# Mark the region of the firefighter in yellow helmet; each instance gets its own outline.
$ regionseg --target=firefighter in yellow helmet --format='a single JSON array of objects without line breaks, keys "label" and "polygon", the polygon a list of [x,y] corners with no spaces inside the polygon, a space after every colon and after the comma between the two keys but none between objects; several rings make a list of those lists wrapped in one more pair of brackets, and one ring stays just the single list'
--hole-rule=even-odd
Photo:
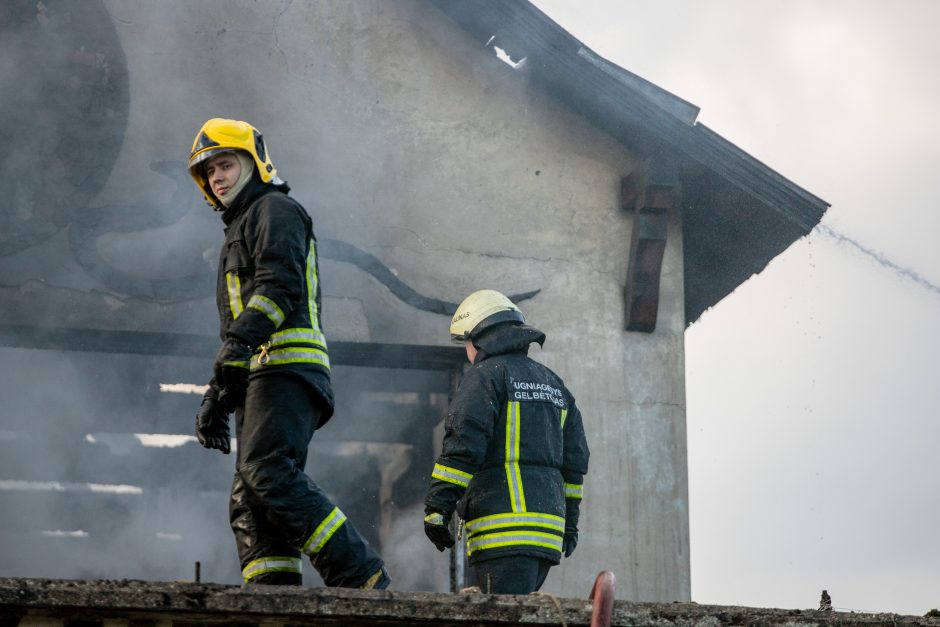
[{"label": "firefighter in yellow helmet", "polygon": [[308,448],[313,432],[333,416],[333,398],[327,342],[320,324],[321,295],[313,223],[304,208],[288,195],[289,186],[279,178],[261,133],[247,122],[215,118],[207,121],[195,136],[188,170],[210,205],[220,212],[226,231],[218,268],[217,297],[222,345],[213,363],[213,377],[196,416],[196,436],[203,446],[230,452],[229,414],[234,413],[238,447],[229,518],[235,537],[245,583],[301,584],[301,554],[306,554],[328,586],[383,588],[391,582],[381,558],[319,487],[304,472]]},{"label": "firefighter in yellow helmet", "polygon": [[522,311],[505,296],[494,290],[480,290],[467,297],[459,306],[450,325],[451,340],[465,346],[471,367],[463,377],[446,415],[442,453],[434,464],[431,483],[425,501],[424,532],[440,551],[455,545],[450,523],[455,512],[465,523],[470,569],[474,584],[486,592],[498,594],[527,594],[540,588],[551,566],[571,555],[577,545],[579,509],[584,475],[588,469],[589,452],[580,413],[571,394],[559,376],[527,355],[531,343],[544,344],[546,334],[526,324]]}]

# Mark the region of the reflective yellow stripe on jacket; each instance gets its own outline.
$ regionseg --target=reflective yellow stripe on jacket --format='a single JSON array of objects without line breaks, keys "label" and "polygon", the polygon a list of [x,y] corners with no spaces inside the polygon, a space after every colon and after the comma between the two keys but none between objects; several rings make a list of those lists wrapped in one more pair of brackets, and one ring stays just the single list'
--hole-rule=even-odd
[{"label": "reflective yellow stripe on jacket", "polygon": [[320,330],[319,312],[316,299],[318,288],[318,271],[316,259],[316,241],[312,238],[309,243],[309,248],[306,263],[306,276],[308,299],[308,310],[311,326],[318,331]]},{"label": "reflective yellow stripe on jacket", "polygon": [[233,319],[237,319],[240,314],[243,310],[243,306],[241,298],[241,289],[240,280],[236,272],[230,272],[225,274],[230,309]]},{"label": "reflective yellow stripe on jacket", "polygon": [[254,371],[266,366],[275,365],[307,363],[320,365],[329,370],[330,366],[329,358],[326,352],[317,348],[301,347],[289,347],[285,348],[268,350],[264,362],[261,362],[261,354],[253,355],[251,359],[250,370]]},{"label": "reflective yellow stripe on jacket", "polygon": [[327,346],[325,337],[323,333],[313,328],[292,328],[276,332],[271,335],[268,344],[269,347],[275,347],[290,344],[311,344],[318,348],[325,350]]},{"label": "reflective yellow stripe on jacket", "polygon": [[491,515],[471,520],[466,523],[467,532],[471,537],[477,534],[485,533],[492,530],[514,527],[538,527],[547,528],[562,534],[564,533],[565,519],[561,516],[531,512],[523,513],[507,513]]},{"label": "reflective yellow stripe on jacket", "polygon": [[473,475],[455,468],[436,463],[432,472],[432,478],[451,483],[463,487],[468,487]]},{"label": "reflective yellow stripe on jacket", "polygon": [[254,371],[269,365],[276,365],[306,363],[318,364],[329,370],[330,365],[324,333],[312,328],[291,328],[273,333],[263,347],[263,352],[252,356],[250,369]]},{"label": "reflective yellow stripe on jacket", "polygon": [[583,484],[578,484],[564,483],[565,498],[582,499],[583,495]]},{"label": "reflective yellow stripe on jacket", "polygon": [[533,531],[511,531],[486,534],[482,534],[468,539],[468,556],[477,551],[510,546],[535,546],[550,549],[561,552],[563,544],[563,538],[555,534]]},{"label": "reflective yellow stripe on jacket", "polygon": [[520,402],[508,402],[507,407],[505,445],[505,468],[512,512],[526,512],[526,506],[521,474],[518,461],[520,453]]},{"label": "reflective yellow stripe on jacket", "polygon": [[272,300],[260,294],[254,294],[249,300],[247,307],[255,309],[264,313],[267,318],[278,328],[285,321],[285,315],[278,305]]}]

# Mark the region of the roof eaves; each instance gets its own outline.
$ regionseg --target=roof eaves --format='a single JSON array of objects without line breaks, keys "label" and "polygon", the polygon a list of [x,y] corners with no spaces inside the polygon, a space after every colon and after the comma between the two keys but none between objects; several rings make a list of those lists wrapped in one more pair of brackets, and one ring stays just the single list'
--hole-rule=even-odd
[{"label": "roof eaves", "polygon": [[605,59],[587,47],[581,46],[578,51],[578,56],[598,69],[611,79],[624,86],[641,94],[677,118],[686,125],[693,125],[700,111],[699,107]]},{"label": "roof eaves", "polygon": [[824,200],[814,195],[772,169],[701,123],[697,123],[691,128],[684,151],[693,159],[715,172],[743,191],[808,232],[814,228],[830,205]]}]

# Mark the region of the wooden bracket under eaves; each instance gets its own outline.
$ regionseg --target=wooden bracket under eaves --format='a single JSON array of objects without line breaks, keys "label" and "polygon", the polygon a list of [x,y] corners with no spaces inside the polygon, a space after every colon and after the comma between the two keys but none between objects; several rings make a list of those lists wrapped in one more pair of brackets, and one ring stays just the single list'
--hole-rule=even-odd
[{"label": "wooden bracket under eaves", "polygon": [[655,156],[646,162],[645,177],[635,172],[621,180],[621,200],[623,209],[634,212],[627,280],[624,290],[625,306],[625,330],[652,333],[655,329],[658,313],[660,278],[667,237],[668,213],[678,205],[679,190],[677,168],[674,160]]}]

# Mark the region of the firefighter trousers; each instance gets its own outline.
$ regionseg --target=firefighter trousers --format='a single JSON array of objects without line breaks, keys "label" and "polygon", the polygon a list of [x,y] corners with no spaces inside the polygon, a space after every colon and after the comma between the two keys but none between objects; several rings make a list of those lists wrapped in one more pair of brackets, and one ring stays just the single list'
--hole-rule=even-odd
[{"label": "firefighter trousers", "polygon": [[244,583],[301,584],[301,554],[306,554],[327,585],[333,587],[359,587],[384,566],[382,559],[313,480],[304,472],[309,444],[320,416],[319,400],[303,380],[288,373],[266,373],[251,378],[244,405],[236,410],[237,457],[230,504],[230,521],[235,537]]},{"label": "firefighter trousers", "polygon": [[498,594],[529,594],[538,590],[542,586],[553,563],[546,559],[530,556],[520,555],[518,556],[506,556],[479,561],[470,564],[470,569],[472,585],[478,586],[483,593]]}]

